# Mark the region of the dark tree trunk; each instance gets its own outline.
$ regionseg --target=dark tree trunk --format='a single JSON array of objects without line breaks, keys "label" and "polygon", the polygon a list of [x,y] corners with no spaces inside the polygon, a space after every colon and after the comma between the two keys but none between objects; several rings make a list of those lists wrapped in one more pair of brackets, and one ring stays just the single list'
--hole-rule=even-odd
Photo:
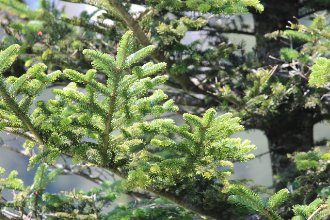
[{"label": "dark tree trunk", "polygon": [[[312,113],[301,111],[303,112],[296,112],[290,115],[282,114],[275,118],[271,120],[271,123],[268,128],[265,129],[265,133],[268,139],[272,166],[272,170],[274,175],[278,175],[285,178],[285,180],[289,180],[295,178],[295,167],[293,163],[292,159],[288,158],[288,154],[291,154],[298,151],[306,151],[310,150],[313,146],[314,142],[313,137],[313,128],[315,121]],[[277,189],[279,189],[287,186],[287,182],[280,179],[274,178],[278,180],[274,182]]]},{"label": "dark tree trunk", "polygon": [[[291,154],[296,151],[307,151],[311,149],[313,145],[313,126],[315,122],[312,113],[304,112],[304,110],[296,110],[288,109],[286,111],[282,109],[278,115],[265,118],[265,122],[262,127],[268,139],[271,156],[272,169],[275,176],[278,175],[287,180],[294,178],[294,173],[295,167],[292,161],[287,156],[287,154]],[[256,55],[259,61],[263,65],[270,65],[274,64],[272,59],[269,58],[269,56],[279,57],[280,48],[286,46],[279,40],[273,39],[271,40],[264,37],[265,34],[278,30],[284,30],[289,23],[287,21],[295,22],[295,17],[298,17],[299,13],[299,0],[265,0],[261,1],[265,8],[265,12],[254,14],[256,41]],[[283,180],[275,181],[275,188],[279,189],[286,186],[287,183]]]},{"label": "dark tree trunk", "polygon": [[277,30],[281,30],[285,29],[288,24],[288,21],[294,22],[296,17],[298,16],[299,0],[265,0],[261,2],[265,6],[265,11],[262,13],[258,13],[254,14],[255,29],[256,39],[256,54],[258,59],[263,63],[268,63],[272,60],[267,59],[270,55],[274,56],[278,56],[279,50],[283,45],[279,40],[270,40],[265,38],[264,35],[272,32]]}]

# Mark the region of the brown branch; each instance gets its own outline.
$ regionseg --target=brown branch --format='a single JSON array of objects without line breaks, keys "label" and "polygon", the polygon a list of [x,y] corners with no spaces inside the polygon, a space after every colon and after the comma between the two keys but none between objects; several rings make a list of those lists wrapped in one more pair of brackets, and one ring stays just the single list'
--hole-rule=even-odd
[{"label": "brown branch", "polygon": [[209,27],[211,28],[204,28],[203,30],[210,32],[219,32],[219,30],[221,34],[237,34],[246,35],[255,36],[256,34],[253,30],[252,32],[240,30],[234,29],[221,29],[215,28]]}]

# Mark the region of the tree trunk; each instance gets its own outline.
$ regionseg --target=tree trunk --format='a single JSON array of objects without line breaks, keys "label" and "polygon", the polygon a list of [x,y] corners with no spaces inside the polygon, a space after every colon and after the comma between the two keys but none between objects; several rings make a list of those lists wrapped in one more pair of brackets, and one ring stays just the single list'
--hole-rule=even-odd
[{"label": "tree trunk", "polygon": [[[279,181],[275,181],[275,188],[279,189],[287,185],[286,181],[294,177],[294,173],[295,167],[292,161],[287,156],[287,154],[291,154],[296,151],[307,151],[311,149],[313,145],[313,126],[315,122],[313,119],[313,114],[302,110],[286,108],[286,110],[279,110],[278,116],[267,116],[262,126],[262,130],[264,130],[269,142],[269,149],[271,153],[271,159],[273,174],[282,177]],[[273,59],[270,59],[269,56],[279,57],[280,48],[287,46],[281,43],[279,39],[273,39],[271,40],[264,37],[265,34],[278,30],[284,30],[289,23],[287,21],[295,22],[295,17],[298,17],[299,13],[299,0],[264,0],[261,1],[265,8],[265,12],[254,14],[256,41],[256,54],[257,58],[262,65],[270,65],[274,64]]]},{"label": "tree trunk", "polygon": [[314,142],[313,137],[313,128],[315,121],[312,113],[300,112],[296,112],[289,115],[281,114],[277,117],[271,120],[271,123],[267,129],[265,129],[265,133],[268,139],[273,175],[282,177],[275,182],[275,188],[279,189],[287,186],[287,181],[295,177],[295,167],[293,163],[292,159],[288,158],[288,154],[291,154],[298,151],[298,152],[311,150],[313,146]]}]

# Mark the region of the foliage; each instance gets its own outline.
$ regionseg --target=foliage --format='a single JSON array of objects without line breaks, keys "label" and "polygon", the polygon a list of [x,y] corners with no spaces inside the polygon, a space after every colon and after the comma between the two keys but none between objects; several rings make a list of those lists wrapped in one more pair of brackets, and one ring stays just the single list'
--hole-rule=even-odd
[{"label": "foliage", "polygon": [[[283,113],[283,111],[292,112],[304,110],[305,111],[317,111],[320,109],[325,112],[329,111],[326,102],[320,100],[320,98],[325,92],[325,90],[312,88],[317,84],[324,80],[320,75],[326,77],[327,68],[327,61],[329,45],[329,38],[328,34],[329,26],[326,20],[325,16],[320,15],[315,18],[309,27],[299,24],[291,24],[290,30],[278,31],[268,34],[268,38],[276,38],[280,37],[291,42],[299,42],[297,48],[282,47],[280,51],[282,61],[279,61],[278,65],[269,70],[261,69],[253,73],[236,77],[243,87],[243,93],[237,94],[236,89],[237,83],[233,84],[229,81],[219,83],[219,89],[223,98],[229,99],[236,105],[229,105],[227,110],[237,111],[248,127],[252,126],[267,131],[269,117],[274,118]],[[310,86],[306,83],[306,79],[310,79]]]},{"label": "foliage", "polygon": [[[212,62],[223,58],[227,61],[236,49],[235,45],[229,44],[225,38],[221,37],[213,42],[207,50],[203,49],[204,42],[200,40],[195,41],[188,44],[183,42],[184,36],[190,31],[209,29],[208,19],[202,14],[203,10],[197,7],[203,5],[210,8],[210,12],[229,13],[235,13],[246,12],[248,7],[262,12],[262,7],[258,0],[248,1],[244,0],[216,1],[209,1],[202,4],[198,1],[146,1],[146,10],[140,13],[125,14],[125,20],[117,13],[131,7],[130,1],[125,2],[124,9],[116,0],[107,5],[106,1],[101,1],[97,4],[91,0],[85,2],[98,7],[91,15],[84,12],[78,17],[68,18],[61,12],[45,3],[35,12],[16,0],[10,1],[0,1],[0,7],[21,18],[13,20],[10,16],[3,16],[2,26],[7,35],[2,42],[3,49],[14,43],[20,44],[24,50],[19,62],[17,62],[10,74],[12,75],[18,72],[23,72],[22,65],[30,66],[39,61],[45,63],[50,70],[61,70],[75,66],[78,71],[84,72],[91,68],[81,52],[85,48],[97,49],[104,53],[115,54],[114,43],[128,28],[132,29],[132,24],[137,15],[136,21],[141,27],[135,26],[140,34],[136,36],[139,43],[146,47],[152,43],[157,45],[157,50],[151,57],[158,62],[168,62],[167,71],[172,76],[168,83],[176,88],[182,88],[186,90],[197,90],[197,86],[182,78],[189,75],[194,77],[200,74],[200,69],[210,69],[210,78],[218,77],[218,70],[222,68],[224,72],[232,71],[232,66],[225,62]],[[205,83],[205,88],[211,89],[213,81]],[[182,8],[187,8],[190,4],[191,10],[183,12]],[[177,18],[172,18],[169,13],[174,13]],[[211,102],[208,96],[204,101]],[[99,13],[104,9],[107,13]],[[177,91],[178,96],[183,91]],[[69,2],[83,2],[77,0]],[[25,14],[34,14],[29,17]],[[128,18],[131,24],[127,25]],[[197,99],[197,103],[203,102]],[[145,35],[143,31],[150,34]]]},{"label": "foliage", "polygon": [[172,0],[167,2],[158,0],[148,0],[147,2],[151,5],[156,6],[156,9],[160,10],[169,8],[174,11],[187,10],[199,11],[204,13],[208,12],[217,13],[215,14],[225,13],[229,14],[236,13],[240,13],[247,12],[247,7],[252,7],[259,11],[263,11],[263,7],[258,0],[249,0],[239,1],[235,0],[217,1],[209,0],[205,1],[195,0],[191,0],[184,2],[185,1]]},{"label": "foliage", "polygon": [[[230,201],[256,211],[268,219],[292,218],[291,206],[297,219],[311,219],[328,213],[328,204],[324,202],[329,194],[328,155],[317,150],[293,154],[298,171],[293,173],[290,166],[283,167],[296,178],[282,178],[283,184],[288,184],[291,194],[285,188],[267,199],[240,185],[233,185],[227,180],[233,171],[233,163],[246,161],[254,157],[249,152],[255,148],[250,142],[230,137],[235,133],[243,130],[239,116],[246,127],[262,129],[269,139],[274,173],[284,176],[279,167],[284,164],[282,156],[297,150],[309,150],[314,143],[305,143],[305,127],[312,128],[314,124],[329,117],[329,104],[327,99],[329,44],[329,25],[324,15],[316,16],[310,27],[290,22],[290,29],[267,34],[269,38],[281,38],[288,46],[276,48],[279,52],[271,68],[260,68],[260,60],[255,59],[254,55],[244,53],[242,47],[230,44],[221,32],[229,30],[216,24],[223,15],[252,11],[258,14],[265,9],[258,0],[209,0],[169,1],[67,0],[76,3],[85,3],[98,7],[91,15],[84,12],[78,17],[70,18],[65,16],[63,12],[53,8],[48,0],[40,0],[40,8],[34,11],[18,0],[0,0],[0,8],[5,11],[0,23],[6,34],[0,45],[4,50],[0,55],[0,95],[0,130],[26,138],[24,153],[30,157],[29,169],[39,165],[33,185],[25,187],[14,171],[1,181],[0,187],[16,190],[14,200],[1,203],[4,215],[10,213],[19,218],[33,215],[37,218],[110,219],[193,219],[197,216],[228,219],[237,217],[240,213],[227,203],[227,191],[232,190]],[[49,172],[50,167],[60,167],[62,155],[72,158],[76,165],[88,168],[94,166],[111,172],[123,178],[119,184],[122,189],[113,189],[113,185],[105,182],[99,187],[88,192],[46,193],[46,186],[58,175],[68,172],[67,168]],[[191,111],[205,112],[197,115],[184,112],[182,125],[167,117],[167,113],[181,114],[183,110],[178,108],[162,89],[170,90],[169,96],[175,98],[179,107],[190,105],[194,107]],[[68,84],[64,89],[53,90],[55,98],[47,101],[36,101],[39,94],[48,86],[63,80]],[[102,212],[112,206],[118,194],[131,192],[139,197],[127,205],[117,207],[110,213]],[[185,43],[185,37],[191,30],[205,33],[206,39]],[[206,104],[233,112],[218,116],[214,108],[205,110]],[[144,9],[140,12],[131,11],[133,4],[143,5]],[[326,5],[317,0],[306,5]],[[78,171],[82,175],[95,181],[92,175]]]},{"label": "foliage", "polygon": [[329,197],[326,202],[322,201],[321,199],[317,199],[308,205],[297,205],[293,207],[293,211],[295,214],[293,220],[310,219],[317,220],[321,220],[329,216],[330,211],[329,207],[330,203],[330,197]]},{"label": "foliage", "polygon": [[48,185],[59,175],[64,171],[61,169],[53,169],[51,172],[49,166],[44,163],[37,168],[33,183],[29,186],[24,185],[22,180],[17,178],[17,172],[12,171],[7,178],[1,180],[1,191],[5,189],[11,189],[15,192],[12,198],[7,200],[2,197],[4,199],[0,204],[3,214],[10,219],[20,219],[33,214],[39,218],[56,219],[96,219],[101,215],[100,211],[102,207],[112,202],[116,198],[116,194],[111,189],[111,184],[105,182],[97,188],[93,188],[87,193],[80,191],[65,192],[57,193],[49,193],[45,191]]},{"label": "foliage", "polygon": [[294,160],[298,170],[304,171],[309,170],[320,171],[318,172],[323,171],[326,169],[330,156],[328,151],[323,152],[319,151],[321,150],[317,148],[312,151],[306,152],[300,152],[294,155]]},{"label": "foliage", "polygon": [[[244,186],[240,185],[232,186],[231,192],[235,195],[230,196],[229,199],[230,201],[239,205],[242,205],[258,213],[267,219],[271,220],[280,219],[284,219],[279,215],[277,211],[282,203],[283,203],[287,200],[289,196],[289,192],[286,188],[279,191],[272,196],[266,201],[262,199],[259,195]],[[305,220],[310,219],[321,220],[329,216],[330,212],[329,205],[330,195],[326,201],[324,201],[321,199],[316,199],[308,205],[295,205],[292,207],[295,216],[291,219],[296,220]]]},{"label": "foliage", "polygon": [[[275,178],[277,189],[285,187],[298,175],[292,163],[287,156],[295,151],[308,151],[314,146],[313,137],[313,126],[317,123],[329,119],[329,102],[326,88],[321,86],[315,87],[315,82],[324,80],[319,75],[327,71],[326,65],[321,63],[328,59],[329,53],[329,38],[328,34],[329,25],[325,16],[319,15],[314,18],[310,26],[292,23],[288,30],[280,31],[276,31],[266,36],[271,39],[283,40],[289,46],[279,49],[279,57],[273,57],[275,65],[268,69],[263,68],[244,74],[236,74],[230,78],[222,78],[217,85],[219,89],[221,98],[226,101],[221,104],[223,108],[234,113],[238,116],[242,118],[243,125],[248,128],[254,128],[261,129],[268,138],[271,155],[273,173],[276,174]],[[325,73],[322,77],[327,78]]]},{"label": "foliage", "polygon": [[325,86],[330,80],[329,76],[330,70],[330,60],[326,58],[321,57],[316,60],[314,65],[312,67],[312,71],[309,79],[309,83],[311,86],[322,87],[320,86]]},{"label": "foliage", "polygon": [[150,219],[150,220],[154,219],[167,220],[165,219],[184,220],[192,220],[194,215],[190,212],[180,207],[176,206],[162,198],[156,198],[156,199],[141,201],[138,207],[135,202],[133,202],[127,205],[118,206],[115,210],[108,214],[107,219],[112,219],[116,220],[129,219]]},{"label": "foliage", "polygon": [[[0,88],[1,95],[3,99],[1,103],[1,122],[3,130],[27,138],[25,146],[32,154],[34,147],[39,149],[30,159],[30,168],[39,163],[55,164],[61,154],[70,155],[76,163],[88,162],[104,168],[126,178],[125,185],[128,189],[140,188],[157,192],[179,184],[199,178],[209,180],[217,178],[223,185],[227,185],[226,177],[231,174],[234,161],[246,161],[253,157],[249,152],[255,148],[247,141],[242,142],[237,138],[229,138],[232,134],[243,129],[238,119],[229,114],[217,116],[215,110],[210,109],[201,117],[190,114],[183,114],[185,124],[177,126],[172,119],[160,118],[165,112],[176,112],[177,108],[172,100],[167,100],[167,96],[162,90],[154,88],[166,81],[167,77],[163,75],[153,76],[166,67],[165,63],[154,64],[150,62],[142,66],[136,66],[154,50],[153,46],[143,48],[134,53],[132,45],[133,40],[132,32],[127,32],[119,43],[116,57],[93,50],[84,50],[85,56],[91,60],[94,68],[83,74],[67,68],[63,73],[59,71],[46,75],[43,71],[47,70],[45,64],[36,64],[20,77],[2,77]],[[51,99],[45,102],[38,100],[36,109],[31,109],[32,102],[37,94],[41,92],[47,84],[61,76],[68,78],[72,81],[63,89],[54,89],[55,99]],[[19,53],[19,45],[12,45],[0,54],[2,62],[0,68],[2,74],[14,62]],[[34,188],[42,191],[50,180],[57,175],[51,173],[44,181],[42,175],[46,168],[43,164],[36,173]],[[97,71],[104,74],[107,79],[106,85],[98,82],[94,78]],[[77,91],[77,83],[84,84],[84,92]],[[148,121],[144,121],[147,115],[155,118]],[[36,218],[40,213],[35,212]],[[17,95],[23,97],[18,100]]]},{"label": "foliage", "polygon": [[[50,70],[62,70],[69,67],[75,66],[79,66],[82,71],[91,68],[91,67],[81,54],[82,50],[90,45],[101,50],[107,51],[109,47],[108,42],[111,43],[110,38],[112,39],[113,33],[109,30],[107,24],[97,28],[88,22],[94,14],[82,13],[79,21],[67,18],[61,11],[52,8],[50,1],[40,1],[41,7],[35,11],[31,9],[24,4],[16,0],[10,1],[0,0],[0,8],[6,10],[11,14],[2,18],[1,26],[7,34],[1,42],[2,50],[13,44],[21,44],[22,55],[18,63],[13,70],[9,70],[11,75],[17,75],[17,71],[22,72],[24,69],[18,65],[19,64],[24,67],[29,67],[36,63],[41,61],[46,64]],[[71,23],[81,26],[87,26],[88,28],[80,30],[74,27]],[[102,32],[104,35],[102,39],[96,35]],[[13,19],[11,15],[14,15],[18,17]]]},{"label": "foliage", "polygon": [[[18,175],[17,171],[11,171],[7,178],[2,178],[1,181],[1,191],[6,188],[16,190],[23,189],[23,184],[21,180],[17,178],[17,174]],[[0,170],[2,176],[5,171],[2,167]]]},{"label": "foliage", "polygon": [[[323,151],[316,147],[313,151],[297,153],[291,156],[297,168],[300,172],[298,177],[288,187],[290,191],[289,193],[288,189],[283,189],[277,192],[267,200],[263,198],[255,192],[243,185],[231,185],[230,190],[231,196],[229,197],[229,201],[237,205],[242,206],[252,212],[257,212],[258,213],[267,219],[287,219],[291,214],[287,214],[292,211],[294,215],[293,220],[308,219],[322,220],[326,217],[330,216],[329,201],[330,197],[329,184],[329,160],[329,150]],[[296,205],[298,204],[305,204],[303,205]]]},{"label": "foliage", "polygon": [[[127,26],[120,18],[121,15],[116,14],[117,9],[110,4],[102,3],[96,4],[98,9],[90,15],[84,12],[79,17],[67,18],[62,12],[50,7],[50,3],[44,2],[36,12],[30,9],[24,4],[16,0],[11,1],[1,0],[0,7],[22,19],[13,20],[9,17],[5,17],[2,25],[7,35],[2,43],[4,48],[14,43],[21,44],[28,55],[22,58],[26,66],[30,66],[35,62],[40,60],[46,64],[51,70],[60,68],[64,69],[71,66],[77,66],[80,70],[85,71],[91,67],[85,64],[86,60],[81,55],[82,49],[93,45],[94,48],[106,53],[111,53],[116,52],[106,44],[113,43],[113,39],[119,39],[119,35],[126,31]],[[185,15],[181,15],[179,19],[170,19],[162,14],[168,11],[182,11],[182,8],[188,9],[187,7],[196,12],[205,12],[205,8],[209,8],[210,12],[217,13],[235,13],[246,12],[248,7],[252,7],[262,12],[262,6],[258,0],[248,1],[229,0],[231,1],[210,1],[202,4],[198,1],[188,1],[187,3],[182,1],[147,1],[149,8],[139,16],[139,22],[142,28],[154,33],[150,41],[158,44],[158,50],[165,52],[166,59],[171,59],[171,56],[167,56],[168,53],[175,54],[181,57],[185,54],[193,51],[192,46],[194,49],[194,60],[200,63],[201,53],[194,43],[190,45],[185,45],[180,42],[188,31],[200,29],[207,25],[207,20],[201,16],[197,18]],[[106,24],[106,19],[112,19],[115,25]],[[105,14],[97,13],[103,8],[109,13]],[[170,72],[178,74],[177,68]],[[155,15],[158,18],[150,22]],[[131,7],[128,1],[126,7]],[[185,58],[188,62],[191,58]],[[92,5],[94,2],[87,2]],[[185,65],[180,66],[186,69]],[[71,1],[74,2],[83,2],[81,1]],[[149,44],[143,44],[144,47]],[[69,57],[72,59],[65,59]]]},{"label": "foliage", "polygon": [[277,220],[282,218],[277,214],[277,212],[276,211],[283,202],[287,199],[289,192],[287,189],[284,189],[279,191],[268,199],[267,201],[263,200],[260,196],[251,190],[241,185],[235,185],[230,188],[230,190],[234,195],[230,196],[229,199],[230,202],[244,206],[259,213],[263,216],[270,220]]}]

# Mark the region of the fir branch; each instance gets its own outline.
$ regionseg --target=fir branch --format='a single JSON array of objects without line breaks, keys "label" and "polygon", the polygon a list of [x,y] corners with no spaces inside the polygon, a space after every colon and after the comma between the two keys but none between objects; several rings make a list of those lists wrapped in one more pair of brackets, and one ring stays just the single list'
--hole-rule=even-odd
[{"label": "fir branch", "polygon": [[[117,94],[119,79],[119,73],[115,75],[113,87],[113,91],[110,97],[109,104],[108,103],[109,110],[106,116],[105,123],[105,128],[103,134],[103,145],[104,143],[103,149],[102,151],[104,156],[108,155],[107,152],[108,147],[109,149],[110,144],[109,140],[109,136],[113,129],[113,125],[112,123],[116,106],[115,105],[117,98]],[[105,159],[104,163],[107,159],[107,157],[105,157]]]},{"label": "fir branch", "polygon": [[[147,191],[157,196],[162,197],[163,197],[176,204],[183,208],[192,212],[199,216],[205,217],[218,219],[218,215],[216,213],[210,212],[209,212],[201,207],[195,206],[177,195],[176,195],[175,191],[174,193],[169,191],[163,190],[158,190],[151,187],[144,189]],[[119,177],[123,178],[121,179],[126,179],[127,175],[123,172],[115,168],[110,168],[112,167],[105,166],[104,168],[108,170],[113,173]]]},{"label": "fir branch", "polygon": [[13,98],[10,96],[4,83],[1,79],[0,81],[0,93],[4,100],[15,114],[35,137],[39,144],[43,145],[44,144],[44,140],[33,125],[30,119],[20,108]]},{"label": "fir branch", "polygon": [[[321,211],[328,208],[328,204],[323,204],[315,210],[307,219],[308,220],[313,220],[316,215]],[[329,213],[330,215],[330,210]]]},{"label": "fir branch", "polygon": [[[172,192],[163,192],[166,188],[182,184],[182,179],[187,179],[192,184],[197,184],[196,179],[201,178],[212,183],[210,187],[221,187],[213,181],[218,177],[222,184],[228,184],[227,176],[231,174],[230,170],[220,171],[219,167],[232,167],[232,161],[245,161],[251,158],[249,152],[255,148],[249,142],[229,137],[235,132],[240,131],[244,128],[239,124],[239,119],[231,114],[216,117],[216,111],[212,109],[207,111],[202,118],[186,113],[184,117],[186,124],[182,126],[176,125],[173,120],[159,118],[163,114],[167,112],[177,112],[177,108],[164,92],[156,87],[166,81],[167,76],[153,76],[166,67],[165,63],[157,64],[149,63],[143,66],[130,66],[140,62],[152,52],[153,47],[148,47],[135,53],[131,50],[132,32],[126,32],[119,44],[116,60],[109,55],[85,49],[84,53],[92,62],[94,67],[104,73],[107,78],[107,85],[101,85],[93,81],[97,70],[90,70],[84,75],[76,71],[70,70],[64,71],[64,76],[72,80],[70,84],[62,90],[55,90],[56,98],[43,102],[38,102],[37,107],[31,116],[37,127],[44,134],[51,134],[47,139],[47,149],[39,152],[30,159],[30,167],[40,161],[52,163],[62,154],[72,156],[75,161],[82,161],[91,163],[111,171],[115,174],[127,179],[126,182],[133,187],[139,187],[166,197],[197,213],[204,215],[213,216],[204,208],[186,201]],[[43,169],[42,165],[36,175],[35,182],[33,189],[41,193],[51,178],[47,175],[43,175]],[[86,84],[84,93],[77,90],[76,82]],[[30,209],[39,212],[38,200],[39,196],[35,195],[35,207]],[[36,78],[42,80],[48,77],[39,71]],[[33,143],[27,143],[27,148],[34,148]],[[149,116],[159,117],[146,122]],[[85,140],[86,137],[92,137],[92,140]],[[22,90],[22,94],[31,92]],[[106,96],[98,100],[99,95]],[[126,104],[127,109],[120,108]],[[5,93],[11,98],[9,92]]]},{"label": "fir branch", "polygon": [[[148,36],[145,33],[139,24],[129,13],[122,4],[117,0],[107,0],[109,4],[108,5],[108,10],[112,10],[113,7],[118,13],[129,28],[130,29],[134,32],[134,35],[138,40],[141,45],[145,47],[152,45],[150,41]],[[188,90],[194,92],[201,94],[208,95],[206,96],[211,97],[214,102],[218,103],[218,97],[209,92],[202,89],[197,86],[189,79],[182,75],[172,75],[176,82],[178,82],[182,88],[186,91]],[[155,51],[152,55],[153,59],[158,62],[165,62],[169,64],[170,64],[169,60],[162,54],[158,52],[160,51],[155,50]],[[101,0],[97,0],[98,3]]]},{"label": "fir branch", "polygon": [[35,137],[39,143],[40,145],[44,144],[43,138],[41,136],[33,125],[30,119],[26,114],[25,112],[21,110],[21,109],[14,99],[10,94],[2,76],[2,74],[15,60],[19,53],[19,49],[20,49],[19,45],[13,45],[0,53],[0,61],[1,59],[0,68],[0,94],[3,98],[5,102],[8,106],[14,113],[31,132]]}]

